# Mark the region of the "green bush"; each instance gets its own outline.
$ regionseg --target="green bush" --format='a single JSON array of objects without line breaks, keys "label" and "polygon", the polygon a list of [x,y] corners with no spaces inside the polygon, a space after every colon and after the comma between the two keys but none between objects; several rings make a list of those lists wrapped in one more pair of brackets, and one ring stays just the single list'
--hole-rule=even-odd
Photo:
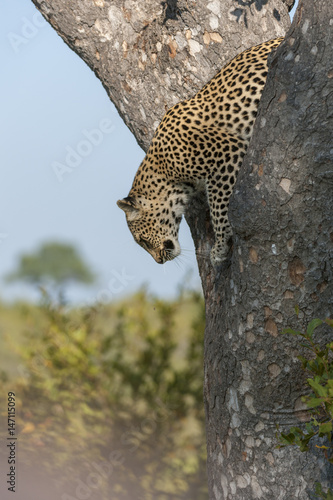
[{"label": "green bush", "polygon": [[[333,414],[333,341],[322,347],[315,343],[313,339],[316,328],[325,323],[333,328],[333,320],[327,319],[325,322],[319,319],[314,319],[309,324],[305,333],[288,328],[281,333],[302,337],[303,341],[300,345],[308,351],[309,357],[298,356],[303,368],[309,376],[307,380],[310,392],[305,396],[302,399],[309,409],[309,421],[305,424],[304,428],[296,427],[291,427],[288,433],[278,433],[279,447],[294,445],[299,447],[300,451],[304,452],[309,451],[310,444],[316,437],[325,438],[325,444],[320,445],[316,443],[316,448],[320,449],[326,459],[333,464],[332,432]],[[323,491],[321,484],[316,483],[316,493],[318,497],[327,500],[333,500],[333,493],[330,489],[326,492]]]},{"label": "green bush", "polygon": [[[163,301],[149,296],[144,290],[117,305],[108,305],[68,311],[45,304],[38,317],[30,321],[28,340],[19,352],[24,364],[24,375],[15,384],[19,408],[21,432],[20,441],[21,457],[28,463],[43,463],[47,473],[56,480],[61,500],[88,499],[128,499],[161,500],[182,499],[201,500],[206,499],[204,416],[202,391],[203,363],[204,304],[201,295],[196,293],[183,294],[175,301]],[[25,310],[25,321],[30,314]]]}]

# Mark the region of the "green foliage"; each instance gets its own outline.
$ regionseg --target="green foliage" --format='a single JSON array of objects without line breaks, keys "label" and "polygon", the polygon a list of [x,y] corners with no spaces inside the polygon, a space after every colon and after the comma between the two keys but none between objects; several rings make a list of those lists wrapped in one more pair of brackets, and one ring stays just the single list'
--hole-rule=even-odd
[{"label": "green foliage", "polygon": [[[310,375],[307,381],[309,388],[311,392],[302,398],[309,410],[309,420],[302,429],[298,427],[291,427],[289,433],[282,433],[278,436],[279,440],[279,447],[294,445],[299,447],[300,451],[304,452],[309,450],[310,443],[315,437],[324,438],[327,445],[316,445],[317,448],[321,450],[327,460],[333,464],[332,432],[333,414],[333,341],[322,347],[314,342],[313,337],[317,328],[325,323],[333,328],[333,320],[329,319],[323,321],[319,319],[313,319],[308,325],[305,333],[288,328],[281,333],[298,336],[304,339],[300,345],[309,352],[309,357],[298,356],[304,370]],[[323,492],[321,484],[316,483],[316,493],[318,497],[327,500],[333,500],[333,492],[329,489],[327,493]]]},{"label": "green foliage", "polygon": [[[141,292],[119,304],[71,310],[45,305],[38,317],[29,318],[29,311],[25,310],[23,320],[29,323],[28,340],[19,352],[24,365],[24,376],[9,386],[16,393],[21,430],[20,441],[20,458],[30,463],[38,463],[47,468],[46,473],[58,481],[61,500],[80,498],[75,492],[79,480],[89,490],[88,499],[110,498],[117,500],[132,498],[148,500],[206,500],[204,416],[202,396],[203,361],[204,304],[201,295],[196,293],[184,294],[176,301],[167,302],[149,296],[145,291]],[[99,474],[100,482],[97,489],[90,486],[89,479],[97,469],[97,464],[102,464],[103,473]]]},{"label": "green foliage", "polygon": [[92,283],[94,278],[76,250],[72,245],[55,242],[50,242],[42,245],[35,253],[22,255],[19,264],[17,271],[7,276],[7,281],[15,281],[19,280],[27,281],[34,284],[41,284],[47,280],[52,280],[56,285],[61,285],[69,281],[73,281],[85,283]]},{"label": "green foliage", "polygon": [[327,492],[323,491],[322,486],[320,483],[316,483],[316,485],[315,492],[318,497],[324,500],[333,500],[333,492],[329,489]]}]

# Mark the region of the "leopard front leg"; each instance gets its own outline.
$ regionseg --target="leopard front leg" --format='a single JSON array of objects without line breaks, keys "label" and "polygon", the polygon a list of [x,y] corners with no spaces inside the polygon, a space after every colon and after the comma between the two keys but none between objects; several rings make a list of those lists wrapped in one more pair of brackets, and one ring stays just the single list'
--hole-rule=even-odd
[{"label": "leopard front leg", "polygon": [[232,235],[232,230],[228,218],[228,205],[232,190],[232,186],[224,186],[219,182],[217,182],[212,179],[207,182],[207,194],[210,211],[211,219],[213,225],[215,237],[215,242],[210,254],[211,263],[214,266],[218,265],[226,259],[230,248],[228,242]]},{"label": "leopard front leg", "polygon": [[206,180],[206,190],[210,209],[210,213],[215,235],[215,243],[211,251],[210,257],[213,266],[218,265],[226,259],[230,248],[228,243],[232,235],[232,231],[228,217],[228,212],[229,202],[237,176],[239,170],[246,152],[248,141],[232,135],[233,134],[219,132],[223,138],[219,143],[220,155],[219,159],[210,170]]}]

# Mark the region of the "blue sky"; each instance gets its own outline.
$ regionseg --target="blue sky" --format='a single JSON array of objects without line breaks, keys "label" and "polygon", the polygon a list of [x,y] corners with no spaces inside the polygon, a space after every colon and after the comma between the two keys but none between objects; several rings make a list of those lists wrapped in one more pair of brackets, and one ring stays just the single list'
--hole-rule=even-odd
[{"label": "blue sky", "polygon": [[173,296],[187,275],[192,271],[192,284],[199,286],[199,282],[193,244],[186,222],[181,223],[180,244],[186,251],[178,263],[174,261],[160,266],[135,243],[127,227],[123,213],[116,205],[116,200],[128,194],[135,173],[144,155],[130,132],[119,117],[100,82],[82,60],[68,48],[57,34],[40,16],[30,0],[2,0],[0,22],[0,54],[3,68],[2,89],[0,96],[1,118],[0,124],[1,142],[0,175],[0,297],[5,300],[21,297],[34,297],[29,287],[21,285],[7,285],[2,277],[14,269],[20,253],[34,251],[43,241],[54,240],[74,243],[99,278],[95,287],[89,289],[73,288],[68,295],[75,301],[106,300],[131,292],[145,283],[151,291],[162,296]]},{"label": "blue sky", "polygon": [[[74,243],[99,277],[98,285],[92,289],[72,289],[71,296],[75,300],[106,299],[138,289],[145,282],[149,289],[161,295],[173,295],[187,272],[193,268],[193,282],[199,285],[193,244],[186,223],[182,222],[180,237],[183,247],[189,250],[179,263],[173,262],[160,266],[135,243],[127,227],[123,213],[116,205],[116,200],[127,195],[136,171],[144,155],[133,136],[119,117],[100,82],[80,58],[69,49],[51,27],[38,16],[32,3],[27,0],[2,0],[0,22],[1,42],[0,47],[2,66],[5,70],[0,98],[1,114],[0,130],[2,141],[0,168],[1,174],[0,199],[0,278],[12,270],[22,252],[33,251],[41,242],[54,239]],[[0,296],[4,299],[20,296],[31,296],[29,288],[21,285],[9,286],[2,280],[0,284]],[[96,145],[85,149],[87,136],[95,129],[101,130],[93,136]],[[69,160],[78,165],[69,172],[62,173],[59,164],[67,166]],[[74,150],[81,152],[80,158],[65,158]]]}]

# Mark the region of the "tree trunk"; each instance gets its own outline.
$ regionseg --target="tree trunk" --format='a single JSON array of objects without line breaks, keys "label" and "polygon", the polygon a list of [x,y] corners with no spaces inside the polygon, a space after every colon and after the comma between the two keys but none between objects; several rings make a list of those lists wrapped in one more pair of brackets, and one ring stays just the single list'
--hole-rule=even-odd
[{"label": "tree trunk", "polygon": [[166,110],[179,101],[194,94],[228,61],[238,53],[253,45],[285,33],[290,23],[285,4],[290,5],[295,0],[238,0],[239,6],[232,0],[206,0],[198,2],[191,0],[171,0],[163,1],[149,0],[141,3],[134,0],[73,0],[69,2],[62,0],[31,0],[68,45],[85,61],[101,81],[113,103],[143,149],[147,150],[154,132]]},{"label": "tree trunk", "polygon": [[[214,279],[207,295],[208,308],[205,350],[205,384],[209,479],[212,498],[221,499],[303,499],[312,498],[313,485],[316,480],[327,486],[329,467],[314,453],[301,453],[296,449],[275,449],[276,423],[282,428],[298,424],[307,417],[302,410],[303,379],[301,366],[297,359],[297,339],[279,335],[286,326],[304,329],[312,318],[325,318],[332,314],[333,252],[332,140],[333,88],[332,56],[333,12],[330,0],[301,0],[291,29],[285,41],[273,56],[267,83],[263,94],[251,144],[236,185],[229,212],[234,233],[232,259],[221,271],[221,277]],[[300,310],[298,319],[295,312],[296,304]],[[333,472],[330,467],[331,486]]]},{"label": "tree trunk", "polygon": [[[333,24],[330,0],[301,0],[296,18],[286,40],[274,56],[253,138],[230,205],[230,218],[234,233],[232,258],[215,270],[210,265],[209,252],[214,240],[206,202],[201,195],[196,198],[187,217],[196,247],[198,263],[206,301],[205,380],[209,488],[211,499],[278,499],[311,498],[309,492],[315,480],[327,480],[327,470],[314,454],[301,454],[295,449],[275,450],[275,424],[288,425],[298,419],[304,379],[296,359],[296,342],[278,334],[286,326],[294,326],[297,321],[293,306],[299,305],[301,312],[297,322],[304,326],[312,317],[327,317],[332,294],[332,231],[332,175],[329,171],[329,162],[333,156],[328,144],[332,134],[332,52],[331,45]],[[191,0],[147,1],[140,4],[131,0],[54,0],[50,1],[32,0],[68,45],[86,62],[99,78],[120,114],[143,148],[147,149],[155,129],[167,108],[196,92],[232,57],[246,48],[285,33],[289,25],[287,7],[292,6],[293,0],[205,0],[198,2]]]}]

